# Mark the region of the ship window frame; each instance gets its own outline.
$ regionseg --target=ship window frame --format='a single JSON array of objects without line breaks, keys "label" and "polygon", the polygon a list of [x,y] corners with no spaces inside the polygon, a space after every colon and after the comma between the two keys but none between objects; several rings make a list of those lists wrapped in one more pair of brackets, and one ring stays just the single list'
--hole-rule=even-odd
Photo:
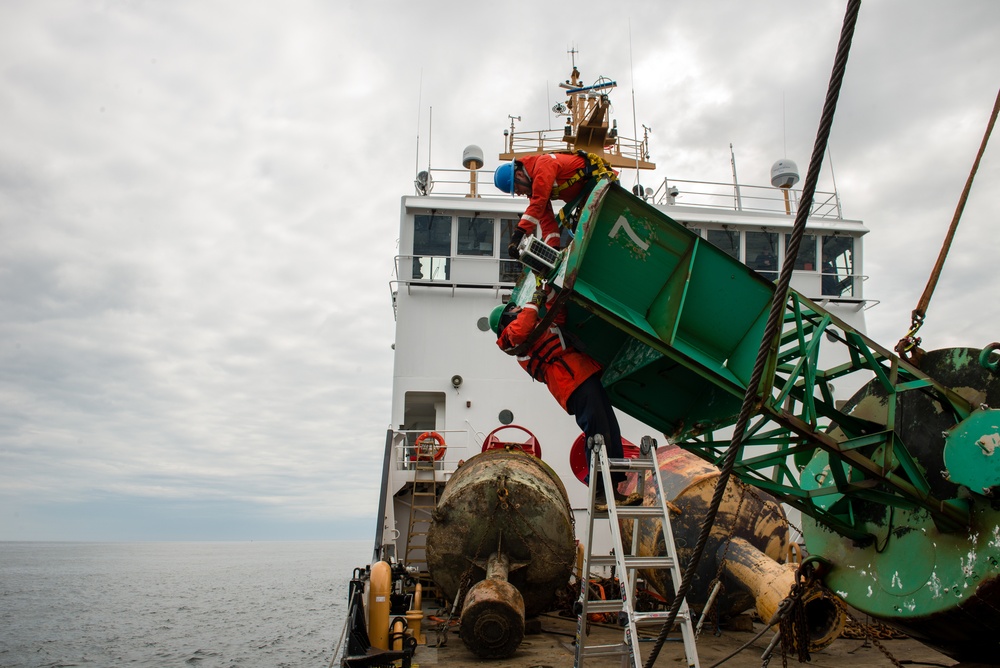
[{"label": "ship window frame", "polygon": [[502,283],[516,283],[523,271],[523,267],[519,261],[505,257],[507,247],[510,243],[513,232],[520,222],[520,218],[506,218],[502,216],[499,219],[498,231],[499,239],[497,247],[498,255],[500,261],[498,265],[498,280]]},{"label": "ship window frame", "polygon": [[[797,271],[819,272],[819,265],[817,261],[817,247],[819,239],[819,235],[806,233],[802,236],[793,269]],[[784,248],[787,249],[791,237],[791,233],[784,233]]]},{"label": "ship window frame", "polygon": [[[743,245],[742,240],[742,234],[740,230],[733,230],[724,225],[722,228],[705,228],[705,239],[722,252],[741,262],[743,261],[742,254]],[[719,245],[712,237],[720,234],[725,235],[730,242],[730,249],[728,250],[724,247]],[[735,249],[732,243],[735,239]]]},{"label": "ship window frame", "polygon": [[780,265],[778,244],[780,236],[777,232],[772,232],[765,229],[761,230],[744,230],[744,242],[746,258],[746,265],[768,280],[774,281],[777,279]]},{"label": "ship window frame", "polygon": [[[856,292],[855,280],[857,276],[857,254],[855,246],[856,237],[849,234],[842,234],[835,232],[822,235],[820,241],[821,275],[821,292],[823,297],[838,298],[842,297],[853,298]],[[832,248],[827,248],[828,242]]]},{"label": "ship window frame", "polygon": [[[495,222],[494,218],[481,217],[478,212],[471,216],[456,216],[456,256],[484,257],[496,257],[496,245]],[[474,232],[470,229],[475,224],[479,229]]]},{"label": "ship window frame", "polygon": [[[428,213],[417,213],[413,215],[412,272],[411,278],[415,280],[434,281],[450,281],[454,218],[451,214],[444,214],[433,211]],[[421,237],[420,227],[422,223],[429,225],[425,233],[432,236],[439,235],[438,241],[425,242]],[[447,221],[447,224],[434,229],[435,223]],[[445,250],[445,241],[448,248],[443,254],[439,251]]]}]

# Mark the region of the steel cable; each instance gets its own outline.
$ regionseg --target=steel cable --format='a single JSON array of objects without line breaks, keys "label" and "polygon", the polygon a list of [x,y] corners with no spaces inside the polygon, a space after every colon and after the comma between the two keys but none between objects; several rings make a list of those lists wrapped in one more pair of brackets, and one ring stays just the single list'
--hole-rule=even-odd
[{"label": "steel cable", "polygon": [[923,293],[911,315],[911,330],[896,344],[895,351],[911,361],[914,357],[919,361],[919,352],[913,349],[918,348],[921,342],[915,335],[923,324],[929,304],[939,279],[952,244],[974,180],[1000,110],[1000,90],[998,93],[984,136],[956,208],[953,218]]},{"label": "steel cable", "polygon": [[792,272],[811,207],[823,158],[825,154],[859,12],[862,0],[849,0],[821,118],[796,217],[775,291],[764,333],[731,442],[718,478],[711,503],[701,528],[701,532],[667,616],[643,668],[652,667],[676,619],[681,603],[686,597],[709,536],[737,457],[741,449],[743,436],[751,417],[762,400],[763,387],[770,388],[772,379],[763,385],[765,367],[777,349],[783,312],[787,301]]}]

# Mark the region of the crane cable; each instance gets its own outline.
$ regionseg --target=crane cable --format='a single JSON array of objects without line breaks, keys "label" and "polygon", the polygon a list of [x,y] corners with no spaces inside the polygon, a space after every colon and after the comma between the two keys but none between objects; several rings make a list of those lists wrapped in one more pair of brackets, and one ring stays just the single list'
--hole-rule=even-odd
[{"label": "crane cable", "polygon": [[690,588],[710,534],[738,454],[742,448],[742,441],[751,416],[760,405],[762,388],[771,386],[771,380],[764,384],[765,368],[772,357],[772,348],[777,348],[783,312],[787,302],[792,271],[811,208],[821,166],[826,150],[861,2],[861,0],[849,0],[821,118],[797,213],[776,287],[765,329],[732,438],[717,480],[712,500],[703,520],[700,534],[673,600],[666,619],[658,635],[643,668],[652,668]]},{"label": "crane cable", "polygon": [[941,274],[944,263],[952,243],[982,157],[1000,110],[1000,90],[998,94],[979,150],[958,203],[949,229],[926,286],[917,306],[911,313],[911,327],[907,334],[896,344],[895,351],[902,357],[912,362],[919,362],[919,358],[922,353],[919,348],[922,339],[915,336],[923,324],[928,306]]}]

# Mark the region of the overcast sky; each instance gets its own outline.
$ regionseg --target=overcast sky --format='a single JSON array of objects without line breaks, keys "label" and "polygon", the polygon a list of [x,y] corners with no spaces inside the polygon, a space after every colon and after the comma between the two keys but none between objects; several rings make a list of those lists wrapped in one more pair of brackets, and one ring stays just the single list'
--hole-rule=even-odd
[{"label": "overcast sky", "polygon": [[[767,185],[771,163],[784,156],[808,165],[847,2],[684,1],[507,3],[298,0],[278,2],[105,0],[92,2],[0,0],[0,540],[262,539],[367,538],[373,535],[381,455],[389,418],[394,324],[389,289],[398,232],[399,196],[410,193],[416,167],[459,167],[462,147],[479,143],[494,169],[509,115],[521,115],[520,130],[549,127],[574,45],[584,81],[606,76],[618,81],[614,113],[626,135],[636,121],[649,127],[657,177],[730,181],[729,144],[733,143],[741,181]],[[889,348],[905,333],[977,152],[1000,82],[1000,1],[868,0],[862,8],[831,140],[832,163],[846,216],[867,223],[865,295],[881,303],[867,314],[871,336]],[[923,332],[925,349],[1000,341],[997,279],[1000,155],[996,137],[983,162]],[[819,187],[832,189],[828,161]]]}]

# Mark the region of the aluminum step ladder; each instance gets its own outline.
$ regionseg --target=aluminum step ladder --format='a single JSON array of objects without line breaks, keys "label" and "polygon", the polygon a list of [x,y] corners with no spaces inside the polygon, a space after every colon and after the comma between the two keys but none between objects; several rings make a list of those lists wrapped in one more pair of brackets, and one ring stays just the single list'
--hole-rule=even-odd
[{"label": "aluminum step ladder", "polygon": [[[591,476],[601,474],[608,503],[606,507],[596,506],[596,484],[591,484],[586,539],[580,597],[576,607],[578,615],[574,667],[582,668],[586,658],[621,656],[621,667],[639,668],[643,666],[637,630],[641,627],[661,628],[668,616],[667,612],[637,612],[634,607],[638,569],[669,569],[675,593],[682,578],[682,570],[679,564],[668,509],[656,456],[656,441],[648,436],[642,437],[639,457],[635,459],[608,459],[602,436],[596,435],[592,449]],[[653,475],[656,497],[654,505],[620,506],[615,503],[611,472],[641,472],[642,478],[637,488],[641,494],[645,487],[646,476]],[[618,613],[618,624],[623,627],[624,637],[621,643],[607,645],[587,644],[587,616],[593,613]],[[621,599],[589,600],[587,581],[591,568],[613,566],[618,579]],[[666,553],[662,556],[638,556],[638,523],[641,519],[662,521]],[[685,599],[680,606],[675,622],[680,627],[688,668],[700,668],[691,615]],[[595,523],[599,520],[609,520],[614,550],[613,555],[598,555],[593,552]],[[632,521],[632,542],[629,552],[624,550],[620,521]],[[670,658],[670,666],[678,665]]]},{"label": "aluminum step ladder", "polygon": [[423,599],[442,597],[439,589],[430,576],[427,565],[426,542],[433,519],[433,514],[436,509],[439,493],[438,487],[444,483],[438,480],[435,460],[431,457],[418,457],[414,463],[414,477],[411,490],[411,499],[408,528],[403,563],[408,567],[415,570],[414,577],[421,585]]}]

